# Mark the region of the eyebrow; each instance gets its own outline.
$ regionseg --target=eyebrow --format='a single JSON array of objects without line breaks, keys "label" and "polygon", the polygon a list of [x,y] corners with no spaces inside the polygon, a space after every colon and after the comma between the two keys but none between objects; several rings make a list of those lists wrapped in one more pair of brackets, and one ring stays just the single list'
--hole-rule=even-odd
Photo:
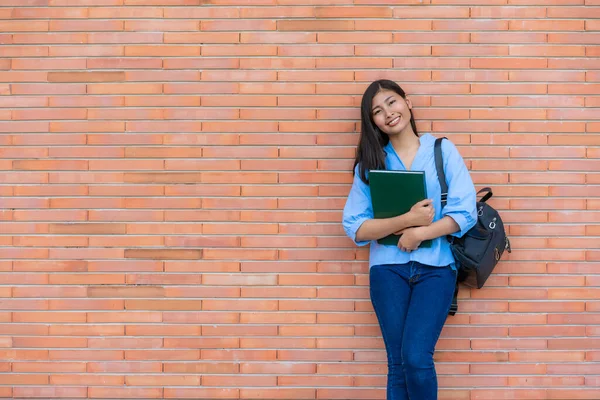
[{"label": "eyebrow", "polygon": [[[395,97],[392,95],[390,96],[384,100],[384,103],[388,101],[389,99]],[[372,110],[373,111],[377,108],[381,106],[379,105],[377,105],[373,107]]]}]

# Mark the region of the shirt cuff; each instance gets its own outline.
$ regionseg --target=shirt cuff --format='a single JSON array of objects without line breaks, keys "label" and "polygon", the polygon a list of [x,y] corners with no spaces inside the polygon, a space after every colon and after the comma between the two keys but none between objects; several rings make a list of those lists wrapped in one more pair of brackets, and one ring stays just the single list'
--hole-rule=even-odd
[{"label": "shirt cuff", "polygon": [[365,221],[369,219],[370,218],[361,218],[359,219],[358,219],[348,227],[346,233],[357,246],[363,246],[367,245],[370,241],[366,240],[367,241],[357,241],[356,238],[356,233],[360,227]]},{"label": "shirt cuff", "polygon": [[449,235],[459,238],[463,236],[470,228],[470,227],[466,218],[463,214],[456,212],[458,213],[449,213],[445,215],[450,217],[456,222],[460,229],[460,230]]}]

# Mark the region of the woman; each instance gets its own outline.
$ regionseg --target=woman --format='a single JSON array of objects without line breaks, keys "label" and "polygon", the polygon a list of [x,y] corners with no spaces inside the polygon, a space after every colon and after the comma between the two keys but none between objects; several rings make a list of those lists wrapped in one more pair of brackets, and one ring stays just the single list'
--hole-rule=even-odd
[{"label": "woman", "polygon": [[[364,93],[361,106],[361,121],[362,127],[354,168],[354,181],[343,212],[343,224],[346,234],[359,246],[370,244],[370,290],[371,300],[380,325],[388,357],[387,400],[437,400],[437,380],[433,359],[433,352],[451,305],[456,279],[456,268],[446,235],[460,237],[476,224],[476,194],[471,178],[462,158],[450,140],[443,140],[442,150],[448,189],[447,205],[441,210],[441,190],[437,177],[434,158],[434,137],[429,134],[419,135],[412,112],[412,104],[398,84],[388,80],[379,80],[371,84]],[[374,219],[369,189],[368,172],[376,169],[425,171],[428,199],[415,204],[407,214],[385,219]],[[377,240],[393,233],[401,235],[397,246],[377,244]],[[418,248],[421,242],[432,238],[431,247]]]}]

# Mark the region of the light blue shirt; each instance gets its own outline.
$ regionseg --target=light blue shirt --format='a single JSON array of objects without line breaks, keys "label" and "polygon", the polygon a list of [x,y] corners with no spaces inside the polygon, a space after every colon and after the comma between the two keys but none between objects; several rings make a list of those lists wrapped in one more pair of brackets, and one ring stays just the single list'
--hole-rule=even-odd
[{"label": "light blue shirt", "polygon": [[[447,206],[442,210],[441,204],[441,189],[438,179],[435,165],[434,150],[435,137],[429,134],[424,134],[419,137],[420,145],[410,169],[414,171],[425,171],[428,198],[432,199],[435,210],[434,222],[445,216],[449,216],[454,219],[461,229],[452,236],[461,237],[476,224],[477,218],[475,189],[469,173],[460,154],[453,143],[448,140],[442,140],[442,152],[448,189]],[[376,240],[371,241],[369,265],[402,264],[413,261],[432,266],[450,266],[454,268],[455,261],[451,252],[449,243],[445,237],[440,237],[433,240],[431,248],[419,248],[409,253],[401,251],[397,246],[384,245],[378,244]],[[343,211],[343,226],[346,233],[358,246],[365,246],[369,241],[356,242],[356,233],[360,226],[368,219],[373,219],[373,213],[369,186],[360,179],[357,166],[354,173],[354,180]],[[385,163],[388,170],[407,170],[391,144],[389,142],[384,149],[386,153]]]}]

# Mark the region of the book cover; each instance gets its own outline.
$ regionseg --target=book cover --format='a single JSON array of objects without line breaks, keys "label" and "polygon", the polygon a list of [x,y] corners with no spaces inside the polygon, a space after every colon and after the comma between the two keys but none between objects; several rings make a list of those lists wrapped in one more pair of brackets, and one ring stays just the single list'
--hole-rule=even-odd
[{"label": "book cover", "polygon": [[[414,204],[427,198],[426,183],[424,171],[402,171],[380,170],[369,171],[369,183],[373,209],[374,214],[374,218],[381,219],[394,217],[408,212]],[[378,244],[393,245],[397,246],[400,236],[392,234],[378,240]],[[431,247],[431,239],[421,243],[420,247]]]}]

